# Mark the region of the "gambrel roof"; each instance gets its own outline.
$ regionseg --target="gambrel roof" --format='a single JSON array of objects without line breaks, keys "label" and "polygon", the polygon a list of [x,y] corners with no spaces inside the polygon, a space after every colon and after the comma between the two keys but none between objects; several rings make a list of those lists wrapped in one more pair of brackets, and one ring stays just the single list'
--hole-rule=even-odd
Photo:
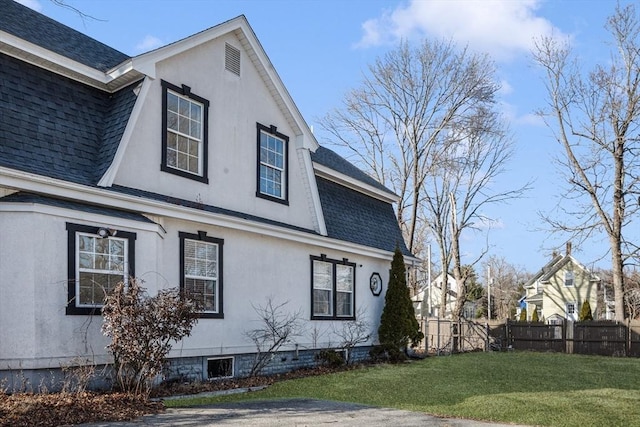
[{"label": "gambrel roof", "polygon": [[[237,37],[295,134],[292,139],[295,148],[309,150],[313,164],[312,177],[326,228],[326,237],[386,251],[393,251],[396,244],[408,256],[391,204],[399,199],[395,194],[333,151],[320,147],[273,67],[243,15],[161,48],[133,57],[124,54],[11,0],[0,0],[0,100],[0,186],[11,188],[16,180],[33,182],[19,194],[0,198],[0,202],[28,202],[57,203],[76,210],[96,208],[108,197],[118,196],[120,203],[117,208],[135,216],[142,212],[129,207],[128,201],[142,200],[200,210],[207,213],[316,235],[324,234],[324,230],[310,230],[220,207],[195,203],[134,188],[113,185],[113,176],[120,164],[118,154],[128,142],[127,129],[136,108],[142,83],[146,76],[154,77],[157,63],[222,35],[232,33]],[[63,199],[78,191],[93,195],[73,203]],[[39,186],[63,188],[55,194],[37,195]]]},{"label": "gambrel roof", "polygon": [[96,185],[112,161],[136,100],[133,84],[112,94],[50,72],[12,57],[4,55],[0,72],[0,97],[3,101],[0,116],[0,166],[86,185]]}]

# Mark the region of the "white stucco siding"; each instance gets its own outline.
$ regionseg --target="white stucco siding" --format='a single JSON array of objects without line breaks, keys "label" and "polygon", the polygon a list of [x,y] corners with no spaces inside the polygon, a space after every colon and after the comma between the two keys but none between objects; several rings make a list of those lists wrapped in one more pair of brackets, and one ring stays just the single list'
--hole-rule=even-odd
[{"label": "white stucco siding", "polygon": [[[157,78],[152,82],[144,103],[116,177],[114,183],[242,212],[310,229],[317,229],[317,219],[310,208],[306,182],[309,178],[296,153],[296,135],[245,51],[241,50],[241,75],[238,76],[224,69],[225,42],[242,49],[235,35],[229,34],[167,59],[157,65]],[[208,119],[208,184],[192,180],[161,171],[161,145],[162,89],[160,79],[177,86],[188,85],[193,93],[210,101]],[[288,153],[288,205],[282,204],[256,197],[257,184],[257,134],[256,123],[277,127],[277,131],[289,137]]]},{"label": "white stucco siding", "polygon": [[[295,340],[300,349],[340,345],[340,339],[331,331],[342,326],[342,321],[311,321],[311,255],[338,260],[345,258],[356,265],[356,312],[369,323],[371,334],[370,343],[374,343],[388,281],[389,259],[333,249],[256,233],[169,218],[157,218],[163,226],[147,223],[43,205],[16,204],[0,210],[0,278],[0,362],[5,367],[26,369],[57,368],[85,358],[100,363],[111,361],[105,347],[109,341],[101,333],[102,318],[98,315],[66,315],[68,266],[68,238],[67,223],[110,228],[135,233],[135,273],[152,296],[161,288],[178,287],[180,282],[179,232],[194,234],[204,230],[209,237],[223,239],[223,319],[200,319],[191,336],[176,344],[170,356],[212,356],[252,352],[256,349],[244,333],[258,326],[258,318],[253,306],[264,306],[271,296],[276,304],[287,302],[286,310],[301,312],[303,334]],[[381,296],[373,296],[369,288],[369,278],[373,272],[380,273],[384,284]],[[314,331],[321,333],[316,343],[312,336]]]},{"label": "white stucco siding", "polygon": [[35,295],[34,282],[36,274],[35,268],[37,253],[34,248],[40,245],[28,237],[34,228],[39,228],[39,222],[31,215],[25,215],[18,213],[0,212],[0,363],[6,368],[7,362],[21,358],[29,358],[33,357],[35,345]]},{"label": "white stucco siding", "polygon": [[[375,336],[384,301],[390,261],[361,256],[258,234],[177,221],[167,221],[164,225],[167,231],[163,251],[166,269],[163,275],[170,284],[179,284],[179,232],[195,233],[206,230],[207,236],[224,239],[223,254],[223,299],[224,319],[200,319],[191,336],[174,346],[170,357],[207,356],[252,352],[256,349],[244,332],[260,326],[254,306],[264,306],[270,297],[275,304],[287,303],[284,311],[293,312],[300,310],[304,333],[295,340],[301,348],[312,348],[311,334],[314,327],[324,332],[319,345],[339,344],[338,338],[331,334],[332,323],[340,327],[341,321],[311,321],[311,255],[326,254],[328,258],[341,260],[345,258],[356,264],[356,311],[363,309],[373,332],[372,341]],[[373,296],[369,289],[369,277],[375,271],[380,273],[384,282],[383,294],[378,297]]]},{"label": "white stucco siding", "polygon": [[[157,271],[157,258],[155,248],[161,238],[151,224],[41,205],[17,204],[13,206],[2,206],[0,213],[0,229],[2,233],[0,248],[0,363],[5,368],[35,369],[42,368],[59,368],[77,359],[89,359],[100,363],[109,360],[105,347],[108,341],[100,331],[102,316],[66,315],[68,294],[68,240],[67,223],[95,226],[109,226],[119,230],[136,233],[136,267],[143,271]],[[145,248],[138,254],[138,247]]]}]

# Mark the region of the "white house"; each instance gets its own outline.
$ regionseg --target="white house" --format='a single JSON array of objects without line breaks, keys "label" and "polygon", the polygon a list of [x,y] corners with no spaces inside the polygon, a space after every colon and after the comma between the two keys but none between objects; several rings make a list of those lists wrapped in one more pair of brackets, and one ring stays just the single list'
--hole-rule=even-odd
[{"label": "white house", "polygon": [[447,282],[447,302],[444,310],[441,309],[442,303],[443,273],[441,273],[429,283],[423,285],[413,298],[417,314],[422,317],[440,317],[449,318],[455,308],[457,297],[457,282],[451,274],[446,274]]},{"label": "white house", "polygon": [[249,371],[255,349],[244,333],[259,321],[254,309],[271,298],[293,311],[301,310],[306,322],[304,334],[267,368],[273,372],[312,363],[316,350],[341,343],[334,331],[347,321],[366,320],[371,327],[371,339],[355,351],[354,357],[365,357],[376,336],[394,248],[399,245],[408,261],[413,260],[405,246],[392,208],[397,196],[332,151],[319,146],[243,15],[161,48],[132,58],[11,0],[0,0],[0,257],[0,380],[19,372],[35,385],[51,372],[85,359],[100,365],[110,362],[101,328],[100,310],[105,292],[128,276],[140,278],[150,293],[172,286],[201,292],[206,308],[190,336],[172,347],[170,374],[205,379],[220,376],[243,376]]}]

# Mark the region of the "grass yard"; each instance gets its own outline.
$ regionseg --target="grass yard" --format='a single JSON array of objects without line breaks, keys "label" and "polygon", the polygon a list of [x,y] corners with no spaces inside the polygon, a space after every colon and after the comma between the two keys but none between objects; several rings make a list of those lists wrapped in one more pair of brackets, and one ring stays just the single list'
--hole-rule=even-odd
[{"label": "grass yard", "polygon": [[470,353],[451,356],[434,357],[399,365],[377,365],[338,373],[279,382],[262,391],[245,394],[205,398],[193,398],[164,402],[169,407],[190,406],[251,399],[291,398],[295,397],[334,400],[423,412],[443,416],[547,426],[640,426],[640,360],[633,358],[617,358],[546,353],[520,352],[489,353]]}]

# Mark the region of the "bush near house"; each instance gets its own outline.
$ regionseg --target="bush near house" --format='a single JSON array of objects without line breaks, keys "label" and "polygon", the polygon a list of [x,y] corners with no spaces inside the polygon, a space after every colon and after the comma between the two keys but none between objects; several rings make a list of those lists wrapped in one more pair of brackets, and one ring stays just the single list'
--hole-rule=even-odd
[{"label": "bush near house", "polygon": [[538,310],[534,310],[532,314],[532,318],[531,321],[534,322],[538,322],[539,320]]},{"label": "bush near house", "polygon": [[522,308],[521,312],[520,313],[519,321],[524,322],[527,320],[527,312],[525,308]]},{"label": "bush near house", "polygon": [[585,300],[581,307],[581,309],[579,315],[579,321],[589,321],[593,320],[592,310],[591,309],[590,304],[588,300]]},{"label": "bush near house", "polygon": [[413,348],[425,337],[419,329],[419,325],[415,316],[415,312],[410,297],[409,290],[406,284],[406,276],[404,259],[400,249],[396,248],[392,262],[389,284],[385,296],[385,302],[378,331],[380,345],[390,359],[396,361],[404,358],[403,350],[410,344]]},{"label": "bush near house", "polygon": [[103,333],[112,339],[107,348],[114,356],[113,368],[117,386],[122,391],[140,395],[148,395],[153,381],[162,370],[167,355],[171,348],[172,343],[190,335],[192,328],[198,320],[198,314],[202,307],[201,300],[195,294],[193,298],[181,294],[178,288],[160,290],[156,296],[150,297],[136,279],[130,278],[127,283],[121,281],[107,297],[102,311],[104,322],[102,328]]}]

